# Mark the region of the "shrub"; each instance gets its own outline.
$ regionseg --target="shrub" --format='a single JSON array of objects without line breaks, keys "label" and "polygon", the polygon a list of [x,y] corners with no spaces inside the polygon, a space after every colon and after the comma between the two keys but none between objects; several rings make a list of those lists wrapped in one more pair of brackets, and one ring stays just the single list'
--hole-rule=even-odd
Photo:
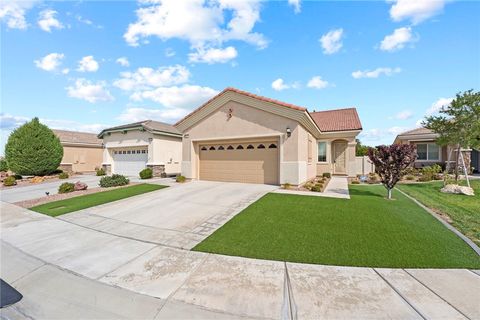
[{"label": "shrub", "polygon": [[7,161],[4,159],[0,159],[0,171],[4,172],[8,171]]},{"label": "shrub", "polygon": [[306,182],[304,185],[304,189],[305,188],[309,190],[312,190],[310,189],[314,186],[313,182],[309,181],[310,182]]},{"label": "shrub", "polygon": [[184,176],[180,175],[176,176],[176,182],[182,183],[186,181],[186,178]]},{"label": "shrub", "polygon": [[105,176],[101,178],[100,182],[100,186],[106,188],[110,187],[121,186],[129,184],[129,179],[122,175],[116,174],[111,175],[113,176]]},{"label": "shrub", "polygon": [[62,193],[61,194],[65,193],[69,193],[74,191],[74,187],[75,187],[74,183],[70,183],[66,182],[60,185],[58,189],[58,193]]},{"label": "shrub", "polygon": [[139,174],[140,178],[143,179],[149,179],[153,177],[153,170],[150,168],[146,168],[142,170],[141,170]]},{"label": "shrub", "polygon": [[282,187],[284,189],[290,189],[291,188],[291,184],[287,182],[283,184]]},{"label": "shrub", "polygon": [[26,175],[46,175],[56,170],[59,166],[63,156],[63,148],[58,137],[46,126],[40,123],[37,117],[28,122],[16,129],[11,133],[5,146],[5,157],[9,169],[19,174]]},{"label": "shrub", "polygon": [[325,174],[324,172],[322,176],[325,178],[329,178],[327,179],[331,178],[331,173],[327,172],[325,172]]},{"label": "shrub", "polygon": [[18,174],[14,174],[13,177],[17,180],[22,180],[23,178],[23,176]]},{"label": "shrub", "polygon": [[320,192],[322,191],[322,187],[317,184],[318,185],[314,185],[311,189],[311,191],[316,192]]},{"label": "shrub", "polygon": [[59,179],[65,179],[69,178],[69,174],[65,172],[63,172],[59,174]]},{"label": "shrub", "polygon": [[410,181],[415,180],[415,176],[411,175],[407,175],[406,177],[405,175],[405,179]]},{"label": "shrub", "polygon": [[50,173],[53,174],[59,174],[65,172],[61,169],[57,169],[52,172]]},{"label": "shrub", "polygon": [[423,175],[419,177],[418,180],[418,181],[423,182],[427,182],[432,181],[433,177],[430,175]]},{"label": "shrub", "polygon": [[13,176],[8,176],[10,177],[6,177],[3,182],[4,186],[12,186],[17,184],[16,181],[15,177]]},{"label": "shrub", "polygon": [[96,170],[96,176],[102,176],[106,175],[106,173],[104,169],[102,168],[98,168],[100,169]]},{"label": "shrub", "polygon": [[353,184],[359,184],[361,183],[357,180],[354,180],[350,183]]}]

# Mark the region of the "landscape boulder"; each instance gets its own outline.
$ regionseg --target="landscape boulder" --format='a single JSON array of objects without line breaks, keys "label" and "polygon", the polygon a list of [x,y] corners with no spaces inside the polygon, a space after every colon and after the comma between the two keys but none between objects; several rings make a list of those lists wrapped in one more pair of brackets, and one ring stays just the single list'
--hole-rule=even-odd
[{"label": "landscape boulder", "polygon": [[88,188],[87,184],[83,183],[84,182],[77,181],[74,186],[74,190],[77,191],[86,190]]},{"label": "landscape boulder", "polygon": [[473,188],[468,187],[464,186],[461,186],[453,184],[449,184],[445,186],[440,190],[440,191],[444,193],[458,194],[469,195],[467,196],[472,196],[474,195],[474,191]]}]

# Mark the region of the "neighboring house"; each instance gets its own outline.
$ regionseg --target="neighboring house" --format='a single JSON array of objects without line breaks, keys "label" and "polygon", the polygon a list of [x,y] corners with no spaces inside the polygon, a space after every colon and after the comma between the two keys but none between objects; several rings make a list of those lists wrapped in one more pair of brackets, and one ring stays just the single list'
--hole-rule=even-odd
[{"label": "neighboring house", "polygon": [[162,176],[179,174],[181,169],[182,135],[176,128],[169,124],[150,120],[128,124],[105,129],[97,137],[103,139],[104,146],[103,159],[103,166],[108,174],[112,173],[121,174],[129,176],[138,176],[139,172],[148,166],[154,170],[154,176]]},{"label": "neighboring house", "polygon": [[310,113],[306,108],[259,96],[232,88],[227,88],[174,125],[183,133],[183,150],[182,173],[186,178],[206,180],[272,184],[276,185],[287,183],[298,185],[325,172],[348,176],[355,176],[355,137],[363,130],[355,108]]},{"label": "neighboring house", "polygon": [[103,150],[102,141],[97,138],[96,134],[81,132],[61,130],[56,130],[52,130],[59,139],[63,147],[64,153],[60,166],[60,169],[69,172],[92,172],[101,167],[103,156]]},{"label": "neighboring house", "polygon": [[480,150],[473,149],[472,151],[471,160],[471,167],[473,168],[473,172],[478,173],[480,173]]},{"label": "neighboring house", "polygon": [[[401,133],[397,136],[394,141],[395,144],[412,144],[416,146],[417,150],[417,159],[413,165],[417,168],[438,164],[445,168],[451,154],[450,162],[453,169],[456,155],[455,146],[441,146],[436,144],[437,134],[426,128],[418,128]],[[467,167],[475,167],[473,156],[476,155],[477,169],[478,167],[478,152],[470,149],[462,149],[462,153]]]}]

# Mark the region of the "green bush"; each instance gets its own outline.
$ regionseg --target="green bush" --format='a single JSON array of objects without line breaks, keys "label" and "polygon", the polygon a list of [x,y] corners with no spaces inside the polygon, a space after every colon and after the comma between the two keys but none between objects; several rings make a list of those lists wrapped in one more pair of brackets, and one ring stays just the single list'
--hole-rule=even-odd
[{"label": "green bush", "polygon": [[98,168],[100,169],[96,170],[96,176],[105,176],[106,174],[105,170],[102,168]]},{"label": "green bush", "polygon": [[405,180],[409,180],[410,181],[415,180],[415,176],[411,175],[407,175],[406,177],[405,175]]},{"label": "green bush", "polygon": [[0,159],[0,171],[4,172],[8,171],[7,161],[4,159]]},{"label": "green bush", "polygon": [[100,182],[100,186],[106,188],[110,187],[121,186],[129,184],[129,179],[122,175],[116,174],[111,175],[113,176],[105,176],[101,178]]},{"label": "green bush", "polygon": [[153,170],[150,168],[146,168],[142,170],[141,170],[139,174],[140,178],[143,179],[149,179],[153,177]]},{"label": "green bush", "polygon": [[182,183],[186,181],[186,178],[184,176],[180,175],[179,174],[176,178],[176,182]]},{"label": "green bush", "polygon": [[311,191],[316,192],[320,192],[322,191],[322,187],[317,184],[318,185],[314,185],[311,189]]},{"label": "green bush", "polygon": [[69,174],[65,172],[63,172],[59,174],[59,179],[67,179],[69,178]]},{"label": "green bush", "polygon": [[423,182],[428,182],[433,180],[433,177],[430,175],[423,175],[419,177],[418,180],[418,181]]},{"label": "green bush", "polygon": [[61,169],[57,169],[52,172],[50,173],[53,174],[59,174],[63,172],[65,172]]},{"label": "green bush", "polygon": [[357,180],[354,180],[350,183],[353,184],[359,184],[361,183]]},{"label": "green bush", "polygon": [[309,189],[307,190],[312,190],[310,189],[314,186],[313,182],[310,181],[304,184],[304,188]]},{"label": "green bush", "polygon": [[17,184],[16,181],[15,177],[13,176],[9,176],[5,178],[3,182],[4,186],[12,186]]},{"label": "green bush", "polygon": [[325,174],[324,172],[322,176],[325,178],[329,178],[327,179],[331,178],[331,173],[327,172],[325,172]]},{"label": "green bush", "polygon": [[48,174],[56,170],[59,166],[63,156],[63,148],[58,137],[46,126],[40,123],[37,117],[28,122],[16,129],[11,133],[5,146],[5,157],[9,169],[16,173],[24,175],[35,175],[40,176]]},{"label": "green bush", "polygon": [[69,193],[74,191],[74,183],[70,183],[66,182],[60,185],[58,189],[58,193],[62,193],[61,194],[65,193]]}]

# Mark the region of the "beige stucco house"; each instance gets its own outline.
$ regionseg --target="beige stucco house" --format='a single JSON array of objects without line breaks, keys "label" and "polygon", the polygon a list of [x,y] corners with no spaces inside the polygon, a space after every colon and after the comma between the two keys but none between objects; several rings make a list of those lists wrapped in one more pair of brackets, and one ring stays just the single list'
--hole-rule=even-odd
[{"label": "beige stucco house", "polygon": [[[418,128],[401,133],[397,136],[394,141],[395,144],[412,144],[416,146],[417,150],[417,159],[414,164],[417,169],[426,166],[430,166],[434,164],[438,164],[445,167],[450,158],[452,167],[456,157],[455,146],[440,146],[435,142],[439,135],[426,128]],[[462,149],[462,153],[464,157],[466,166],[474,168],[477,171],[480,166],[478,152],[477,150],[467,149]]]},{"label": "beige stucco house", "polygon": [[293,185],[298,185],[325,172],[338,175],[355,176],[355,137],[363,130],[355,108],[317,112],[310,112],[305,108],[252,94],[232,88],[227,88],[174,125],[183,135],[182,167],[181,172],[186,178],[193,179],[254,183],[279,184],[289,183]]},{"label": "beige stucco house", "polygon": [[114,173],[130,176],[138,176],[139,172],[148,166],[154,170],[154,176],[162,176],[179,174],[181,170],[182,134],[172,125],[156,121],[148,120],[104,129],[97,137],[103,140],[104,147],[103,154],[103,161],[102,165],[107,174]]},{"label": "beige stucco house", "polygon": [[81,132],[61,130],[52,130],[59,139],[63,147],[64,154],[60,166],[61,169],[67,172],[93,172],[97,168],[101,167],[103,156],[102,140],[97,138],[96,134]]}]

